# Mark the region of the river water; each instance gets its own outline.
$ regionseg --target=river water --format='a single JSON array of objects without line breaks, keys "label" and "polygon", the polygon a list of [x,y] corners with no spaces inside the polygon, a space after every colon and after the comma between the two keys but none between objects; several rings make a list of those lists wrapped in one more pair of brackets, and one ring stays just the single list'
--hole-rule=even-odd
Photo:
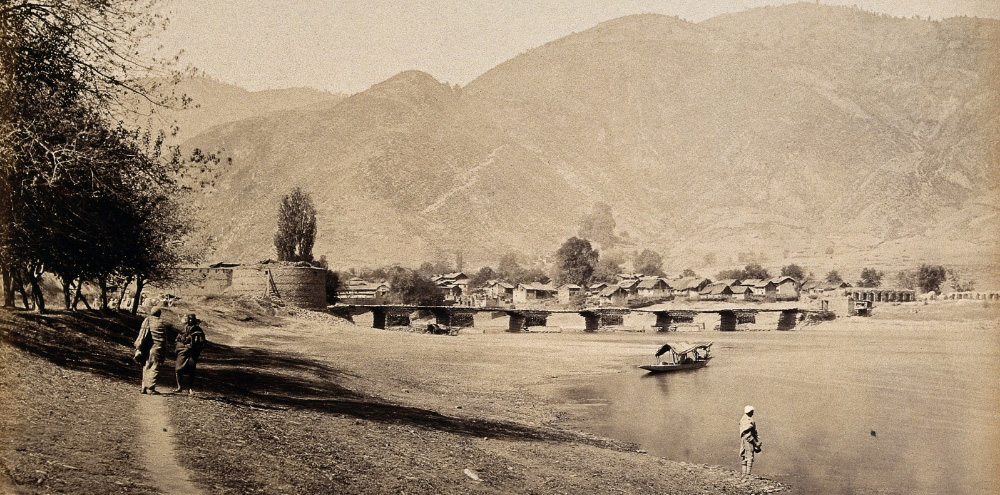
[{"label": "river water", "polygon": [[637,334],[622,337],[632,343],[649,341],[650,354],[665,340],[714,340],[712,362],[701,370],[649,376],[632,366],[653,362],[651,355],[638,357],[618,374],[577,379],[561,390],[562,398],[575,405],[580,424],[599,434],[636,443],[649,452],[671,459],[739,468],[737,425],[745,405],[753,405],[763,448],[754,465],[754,473],[791,484],[795,493],[884,493],[903,494],[1000,493],[1000,411],[1000,337],[992,321],[924,322],[864,320],[853,318],[788,332],[702,332],[687,334]]}]

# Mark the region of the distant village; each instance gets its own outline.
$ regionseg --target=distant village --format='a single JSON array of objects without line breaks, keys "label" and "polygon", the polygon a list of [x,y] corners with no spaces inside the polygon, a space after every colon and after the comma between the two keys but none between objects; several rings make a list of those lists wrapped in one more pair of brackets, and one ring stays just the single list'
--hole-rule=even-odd
[{"label": "distant village", "polygon": [[[493,279],[478,287],[470,286],[470,277],[462,271],[432,276],[431,280],[441,289],[448,303],[480,307],[498,306],[535,307],[635,307],[675,300],[732,302],[730,301],[768,302],[797,301],[804,297],[820,298],[846,295],[852,285],[847,282],[834,283],[810,280],[803,283],[790,276],[781,276],[769,279],[728,279],[715,281],[704,277],[671,278],[631,273],[618,274],[615,283],[598,282],[589,285],[542,283],[511,283],[501,280]],[[343,282],[337,293],[338,300],[345,303],[374,304],[386,302],[391,288],[387,282],[369,281],[356,277]],[[913,299],[913,291],[894,289],[895,296],[885,296],[904,301]]]}]

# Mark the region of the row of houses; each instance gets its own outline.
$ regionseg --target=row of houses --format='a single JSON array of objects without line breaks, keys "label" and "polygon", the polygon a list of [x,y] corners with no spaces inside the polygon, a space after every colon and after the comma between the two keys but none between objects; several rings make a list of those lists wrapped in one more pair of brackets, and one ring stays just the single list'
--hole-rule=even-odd
[{"label": "row of houses", "polygon": [[[619,274],[617,283],[598,282],[585,286],[575,284],[531,283],[512,284],[501,280],[491,280],[471,294],[469,290],[469,277],[461,271],[434,276],[430,279],[443,290],[447,301],[470,303],[487,300],[502,304],[529,304],[537,302],[567,304],[581,297],[602,305],[621,306],[635,298],[654,299],[682,298],[690,300],[729,301],[795,301],[805,294],[812,296],[828,296],[850,287],[849,282],[831,283],[823,281],[808,281],[803,284],[788,275],[767,279],[728,279],[714,282],[705,277],[689,277],[673,279],[637,274]],[[390,291],[386,282],[371,282],[352,277],[338,292],[339,299],[369,302],[382,302]]]}]

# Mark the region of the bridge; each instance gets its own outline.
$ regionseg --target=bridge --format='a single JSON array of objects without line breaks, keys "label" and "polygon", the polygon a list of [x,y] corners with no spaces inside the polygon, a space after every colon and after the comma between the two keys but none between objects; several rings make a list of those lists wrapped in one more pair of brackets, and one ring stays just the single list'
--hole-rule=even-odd
[{"label": "bridge", "polygon": [[633,313],[655,314],[656,319],[653,327],[666,332],[672,324],[693,323],[696,315],[714,313],[720,316],[720,331],[736,331],[739,324],[755,323],[757,313],[779,313],[777,330],[789,330],[795,327],[800,313],[809,312],[795,308],[731,308],[709,309],[660,309],[604,307],[575,310],[545,309],[524,309],[489,307],[450,306],[388,305],[350,305],[328,305],[328,312],[352,319],[354,315],[371,312],[373,317],[372,328],[409,327],[411,314],[418,311],[432,313],[437,324],[450,328],[467,328],[475,326],[474,317],[476,312],[505,313],[509,318],[508,332],[521,332],[532,326],[546,326],[549,316],[556,314],[578,314],[584,318],[586,332],[596,332],[603,328],[610,330],[623,325],[624,316]]}]

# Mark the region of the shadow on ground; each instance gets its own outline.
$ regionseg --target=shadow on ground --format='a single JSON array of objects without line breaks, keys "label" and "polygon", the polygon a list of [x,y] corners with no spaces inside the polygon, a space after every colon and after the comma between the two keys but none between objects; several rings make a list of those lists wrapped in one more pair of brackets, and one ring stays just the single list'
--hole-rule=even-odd
[{"label": "shadow on ground", "polygon": [[[513,423],[452,417],[428,410],[391,403],[378,398],[359,394],[336,383],[343,373],[321,362],[294,354],[259,348],[239,347],[209,342],[202,353],[196,386],[203,399],[227,402],[238,406],[278,409],[302,409],[417,427],[470,436],[528,440],[584,440],[569,433],[530,427]],[[141,372],[132,359],[132,344],[142,320],[135,315],[91,311],[57,312],[44,315],[0,309],[0,338],[18,348],[66,368],[86,371],[113,379],[134,382],[138,391]],[[172,385],[173,361],[167,361],[161,374]]]}]

